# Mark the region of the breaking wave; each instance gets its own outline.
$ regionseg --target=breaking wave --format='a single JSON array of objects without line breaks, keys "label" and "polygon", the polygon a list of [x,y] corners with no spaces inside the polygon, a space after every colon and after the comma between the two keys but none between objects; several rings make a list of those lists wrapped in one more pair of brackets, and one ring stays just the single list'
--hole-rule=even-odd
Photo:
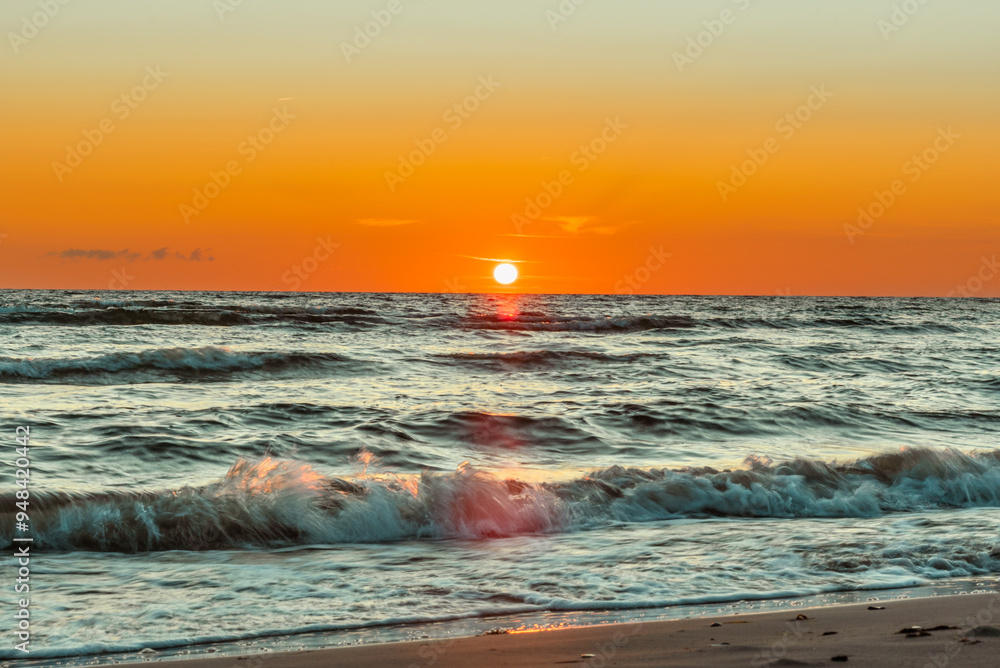
[{"label": "breaking wave", "polygon": [[[410,477],[366,473],[352,479],[323,476],[308,464],[271,458],[237,461],[222,480],[204,487],[132,493],[115,491],[92,494],[39,492],[32,495],[34,543],[45,550],[83,550],[125,552],[232,549],[302,544],[373,543],[419,539],[490,539],[525,534],[566,532],[624,522],[640,522],[687,518],[861,518],[938,509],[1000,506],[1000,451],[968,454],[952,450],[909,449],[843,464],[804,459],[775,463],[750,456],[741,469],[642,469],[613,466],[567,482],[532,482],[499,478],[464,464],[451,474],[428,473]],[[14,528],[15,498],[8,494],[0,499],[0,536],[10,544]]]}]

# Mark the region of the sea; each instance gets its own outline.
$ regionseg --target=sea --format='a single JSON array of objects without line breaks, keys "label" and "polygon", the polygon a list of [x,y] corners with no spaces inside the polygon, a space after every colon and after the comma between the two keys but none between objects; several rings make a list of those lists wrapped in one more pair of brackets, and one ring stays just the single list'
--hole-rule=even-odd
[{"label": "sea", "polygon": [[[861,600],[997,589],[1000,570],[1000,299],[952,299],[574,295],[31,291],[0,292],[0,541],[6,554],[30,544],[30,594],[14,594],[15,558],[3,559],[4,660],[83,662],[131,660],[448,635],[680,614],[841,595]],[[15,650],[14,611],[19,598],[30,598],[30,655]],[[25,458],[18,454],[18,426],[31,431]],[[14,470],[27,463],[31,473],[23,487]],[[16,507],[24,486],[31,505]]]}]

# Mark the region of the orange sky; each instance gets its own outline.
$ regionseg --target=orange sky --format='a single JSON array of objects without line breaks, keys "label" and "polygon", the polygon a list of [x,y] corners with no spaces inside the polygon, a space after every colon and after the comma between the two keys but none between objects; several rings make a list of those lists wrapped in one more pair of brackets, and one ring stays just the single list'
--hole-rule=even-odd
[{"label": "orange sky", "polygon": [[[37,2],[11,0],[0,10],[5,159],[0,164],[0,287],[353,291],[490,291],[499,289],[484,258],[517,260],[522,276],[513,288],[525,292],[635,292],[678,294],[770,294],[947,295],[960,287],[973,296],[1000,296],[1000,270],[990,269],[1000,246],[995,160],[1000,146],[1000,44],[993,33],[1000,6],[983,0],[927,4],[910,16],[893,13],[893,2],[865,0],[805,4],[801,0],[589,3],[562,17],[558,0],[491,3],[425,0],[265,3],[181,0],[128,4],[102,0],[68,3],[42,22]],[[899,195],[862,230],[858,207],[874,212],[895,186]]]}]

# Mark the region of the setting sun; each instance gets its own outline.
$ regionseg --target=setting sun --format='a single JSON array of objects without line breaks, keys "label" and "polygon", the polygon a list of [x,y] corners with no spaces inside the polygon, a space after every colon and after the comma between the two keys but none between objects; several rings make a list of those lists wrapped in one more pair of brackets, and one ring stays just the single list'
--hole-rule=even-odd
[{"label": "setting sun", "polygon": [[508,285],[514,282],[518,277],[518,271],[514,265],[505,263],[497,266],[494,270],[494,277],[500,284]]}]

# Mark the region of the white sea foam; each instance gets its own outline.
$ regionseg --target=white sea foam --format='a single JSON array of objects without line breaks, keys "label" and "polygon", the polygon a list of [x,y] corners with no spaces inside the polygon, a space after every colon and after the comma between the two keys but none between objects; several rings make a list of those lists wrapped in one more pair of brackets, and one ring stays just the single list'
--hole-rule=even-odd
[{"label": "white sea foam", "polygon": [[[913,448],[840,465],[802,459],[773,465],[751,457],[746,468],[734,471],[609,468],[570,482],[532,483],[494,477],[465,464],[452,474],[427,473],[413,477],[379,476],[348,480],[323,476],[308,464],[272,459],[238,461],[222,481],[206,487],[142,493],[119,493],[39,499],[35,519],[38,543],[46,549],[86,549],[116,551],[231,548],[289,544],[371,543],[420,538],[476,539],[574,531],[617,523],[712,517],[751,518],[867,518],[945,508],[1000,507],[1000,457],[995,453],[974,454]],[[13,525],[5,518],[2,535],[12,536]]]}]

